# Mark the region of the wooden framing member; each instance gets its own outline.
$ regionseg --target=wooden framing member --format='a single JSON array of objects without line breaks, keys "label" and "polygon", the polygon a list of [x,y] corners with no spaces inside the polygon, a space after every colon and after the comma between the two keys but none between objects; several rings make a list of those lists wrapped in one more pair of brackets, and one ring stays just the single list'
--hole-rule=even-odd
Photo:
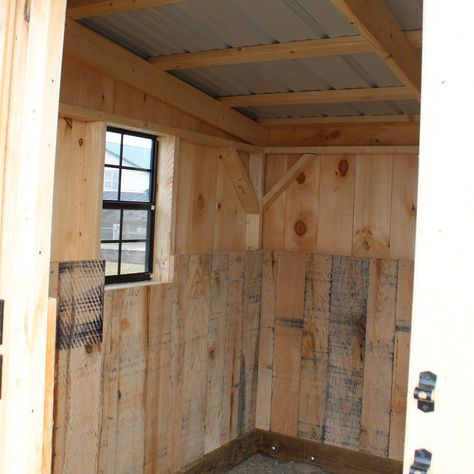
[{"label": "wooden framing member", "polygon": [[226,148],[220,150],[220,159],[222,159],[231,180],[236,193],[241,203],[242,207],[247,214],[260,214],[260,205],[259,200],[253,187],[246,170],[243,165],[238,152],[235,148]]},{"label": "wooden framing member", "polygon": [[0,224],[0,298],[5,301],[4,309],[2,395],[0,402],[0,473],[51,473],[51,456],[52,419],[51,400],[54,383],[51,370],[54,365],[54,353],[51,349],[51,321],[54,304],[50,302],[48,292],[49,283],[53,185],[61,66],[66,1],[10,0],[0,7],[0,44],[2,48],[0,70]]},{"label": "wooden framing member", "polygon": [[180,141],[179,137],[163,137],[159,139],[159,154],[157,172],[157,189],[154,250],[153,279],[162,282],[168,282],[173,280],[173,268],[171,259],[175,254],[175,239],[177,191],[177,179],[179,167],[179,149]]},{"label": "wooden framing member", "polygon": [[373,124],[416,123],[420,120],[420,115],[398,115],[366,115],[344,116],[335,116],[313,117],[263,119],[259,120],[259,123],[265,126],[296,126],[301,125],[305,126],[314,125],[327,125],[350,124],[358,125],[359,124]]},{"label": "wooden framing member", "polygon": [[132,10],[179,2],[182,0],[68,0],[67,16],[70,18],[75,20],[88,17],[105,15]]},{"label": "wooden framing member", "polygon": [[231,107],[246,107],[305,104],[354,102],[400,100],[413,99],[413,94],[407,87],[385,87],[383,88],[372,88],[352,89],[311,91],[280,93],[270,93],[246,95],[222,97],[219,99],[222,103]]},{"label": "wooden framing member", "polygon": [[105,121],[109,126],[126,127],[130,130],[147,133],[155,133],[161,136],[176,136],[190,142],[217,147],[232,147],[245,152],[254,153],[260,153],[264,151],[262,147],[238,141],[214,136],[179,128],[162,125],[157,123],[139,120],[116,114],[99,111],[92,109],[61,103],[59,111],[59,116],[85,121]]},{"label": "wooden framing member", "polygon": [[294,154],[301,153],[324,154],[418,154],[419,150],[419,146],[291,146],[287,147],[265,147],[265,154]]},{"label": "wooden framing member", "polygon": [[[151,57],[148,61],[163,70],[184,69],[237,64],[285,60],[353,54],[373,52],[373,46],[362,36],[358,36],[285,42],[273,44],[221,49],[222,50],[201,51],[190,53],[176,54]],[[421,44],[421,30],[405,32],[406,36],[414,48],[419,48]]]},{"label": "wooden framing member", "polygon": [[259,124],[248,118],[209,96],[167,73],[162,71],[140,58],[94,32],[72,20],[66,20],[66,27],[64,49],[65,54],[74,58],[130,85],[136,87],[167,104],[184,111],[216,127],[253,144],[262,145],[265,141],[265,129]]},{"label": "wooden framing member", "polygon": [[332,0],[333,4],[351,21],[378,53],[388,66],[400,80],[412,93],[414,98],[420,101],[421,89],[421,60],[419,54],[402,31],[394,18],[382,0]]},{"label": "wooden framing member", "polygon": [[[263,154],[250,154],[249,159],[249,177],[259,203],[262,203],[264,183],[264,160],[265,158]],[[260,209],[259,214],[247,214],[246,219],[246,250],[255,250],[261,248],[262,236],[262,214]]]},{"label": "wooden framing member", "polygon": [[317,155],[308,153],[301,156],[298,160],[275,184],[263,197],[262,210],[264,213],[271,205],[274,202],[284,193],[294,180],[308,165]]}]

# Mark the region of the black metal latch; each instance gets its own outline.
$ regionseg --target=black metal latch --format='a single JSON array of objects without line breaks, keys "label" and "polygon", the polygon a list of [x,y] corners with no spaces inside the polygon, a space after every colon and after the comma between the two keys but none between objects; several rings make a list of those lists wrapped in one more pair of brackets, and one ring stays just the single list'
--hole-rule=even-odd
[{"label": "black metal latch", "polygon": [[415,450],[415,457],[414,462],[410,468],[409,474],[427,474],[431,465],[432,454],[425,449]]},{"label": "black metal latch", "polygon": [[435,407],[435,403],[433,398],[433,394],[436,384],[437,376],[431,372],[428,371],[420,373],[419,382],[418,386],[415,388],[414,397],[418,402],[418,409],[426,413],[433,412]]}]

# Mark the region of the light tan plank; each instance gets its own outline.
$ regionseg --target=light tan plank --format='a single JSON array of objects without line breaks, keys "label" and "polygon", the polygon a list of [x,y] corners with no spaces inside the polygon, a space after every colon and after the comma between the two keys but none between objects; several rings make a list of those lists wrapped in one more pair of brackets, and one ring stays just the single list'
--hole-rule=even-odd
[{"label": "light tan plank", "polygon": [[76,20],[89,17],[107,15],[119,12],[124,12],[132,10],[167,4],[180,2],[182,0],[96,0],[71,0],[68,2],[67,15],[68,17]]},{"label": "light tan plank", "polygon": [[287,251],[293,251],[310,252],[316,250],[316,245],[319,227],[318,219],[319,209],[320,162],[320,156],[312,158],[311,162],[296,178],[286,192],[285,224],[284,237],[284,249]]},{"label": "light tan plank", "polygon": [[414,256],[415,232],[417,201],[418,160],[416,155],[403,155],[394,157],[393,162],[393,175],[391,215],[390,257],[396,259],[412,260]]},{"label": "light tan plank", "polygon": [[315,125],[347,124],[376,123],[385,123],[389,124],[394,123],[402,123],[419,122],[421,116],[414,114],[399,114],[395,115],[364,115],[342,116],[307,117],[297,118],[299,117],[288,118],[262,119],[258,122],[267,127],[280,126]]},{"label": "light tan plank", "polygon": [[354,203],[355,173],[356,163],[354,155],[321,155],[321,171],[319,201],[319,229],[316,247],[319,253],[352,256],[352,238]]},{"label": "light tan plank", "polygon": [[408,89],[404,87],[381,87],[379,88],[347,89],[335,90],[327,90],[315,91],[271,93],[244,95],[223,97],[219,99],[221,103],[231,107],[249,107],[266,106],[287,105],[310,104],[333,103],[365,102],[413,99],[413,93]]},{"label": "light tan plank", "polygon": [[413,273],[414,267],[412,262],[399,261],[397,298],[394,361],[392,388],[392,396],[390,428],[389,458],[396,459],[402,461],[404,455],[405,433],[405,424],[407,401],[410,337],[413,290]]},{"label": "light tan plank", "polygon": [[210,284],[209,295],[209,320],[207,352],[207,385],[204,454],[221,447],[221,433],[224,398],[224,386],[225,340],[227,300],[227,290],[229,266],[229,259],[228,254],[213,254],[211,262]]},{"label": "light tan plank", "polygon": [[[286,203],[286,195],[282,194],[273,204],[270,208],[265,211],[263,215],[262,236],[262,244],[264,249],[279,250],[283,250],[284,230],[284,219]],[[267,155],[266,158],[264,179],[265,183],[264,189],[267,194],[275,184],[287,171],[287,155]]]},{"label": "light tan plank", "polygon": [[304,295],[305,261],[304,255],[300,254],[281,253],[279,257],[276,287],[274,364],[273,377],[273,394],[271,404],[271,431],[296,436],[298,428],[299,393],[300,387],[301,354],[303,329]]},{"label": "light tan plank", "polygon": [[298,437],[315,441],[321,442],[323,438],[324,423],[328,377],[328,369],[329,353],[328,342],[331,296],[332,256],[306,255],[305,291],[305,301],[302,352],[298,425]]},{"label": "light tan plank", "polygon": [[383,258],[390,256],[390,232],[392,173],[392,155],[379,156],[359,155],[356,158],[356,171],[353,240],[352,253],[356,256],[367,256]]},{"label": "light tan plank", "polygon": [[170,269],[170,257],[176,254],[176,219],[179,163],[180,145],[179,137],[164,137],[159,139],[159,152],[157,170],[157,187],[155,228],[154,239],[154,262],[153,269],[154,279],[164,282],[171,280]]},{"label": "light tan plank", "polygon": [[263,254],[262,283],[262,301],[260,325],[259,351],[258,360],[258,379],[256,413],[256,428],[263,429],[269,431],[271,422],[271,412],[272,386],[273,377],[275,317],[276,285],[276,281],[278,270],[278,260],[273,258],[273,252],[266,250]]},{"label": "light tan plank", "polygon": [[394,346],[397,292],[398,262],[391,260],[371,260],[370,269],[365,348],[364,382],[362,404],[360,450],[383,457],[388,457],[389,451],[389,442]]}]

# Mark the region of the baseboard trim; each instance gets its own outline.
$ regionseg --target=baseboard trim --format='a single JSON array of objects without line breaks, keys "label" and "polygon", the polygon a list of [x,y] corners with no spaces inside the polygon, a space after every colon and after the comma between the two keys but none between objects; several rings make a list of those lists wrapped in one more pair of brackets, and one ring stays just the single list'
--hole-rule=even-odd
[{"label": "baseboard trim", "polygon": [[403,466],[401,462],[364,453],[344,448],[337,447],[276,433],[260,430],[253,430],[209,453],[199,460],[177,472],[176,474],[221,474],[225,473],[246,460],[251,456],[257,453],[283,461],[291,461],[308,464],[327,470],[334,474],[402,474]]},{"label": "baseboard trim", "polygon": [[207,454],[201,459],[179,471],[175,474],[222,474],[233,468],[247,459],[256,453],[257,449],[257,431],[253,430],[244,435]]},{"label": "baseboard trim", "polygon": [[336,447],[298,438],[260,430],[255,430],[257,453],[281,460],[310,464],[329,471],[334,474],[402,474],[403,466],[401,462],[348,449]]}]

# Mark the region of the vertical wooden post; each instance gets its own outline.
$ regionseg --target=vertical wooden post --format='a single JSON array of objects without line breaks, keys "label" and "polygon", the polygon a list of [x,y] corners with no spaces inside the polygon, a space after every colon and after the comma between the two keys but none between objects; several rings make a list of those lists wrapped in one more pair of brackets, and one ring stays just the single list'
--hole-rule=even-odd
[{"label": "vertical wooden post", "polygon": [[259,214],[246,214],[246,250],[255,250],[261,248],[262,228],[262,207],[263,189],[264,167],[264,154],[250,154],[249,159],[249,177],[258,199],[260,203],[260,210]]},{"label": "vertical wooden post", "polygon": [[[473,296],[474,280],[474,162],[470,144],[473,128],[474,88],[472,82],[473,67],[466,54],[474,44],[471,32],[471,20],[474,14],[474,4],[461,0],[446,1],[429,1],[424,4],[423,54],[420,160],[418,196],[418,212],[416,234],[414,300],[404,472],[408,473],[413,462],[415,450],[423,448],[433,453],[429,474],[472,472],[474,461],[474,404],[472,400],[474,385],[472,366],[474,358],[474,300]],[[413,395],[421,371],[431,371],[437,375],[434,412],[426,413],[418,409]]]},{"label": "vertical wooden post", "polygon": [[[42,465],[43,451],[49,442],[44,443],[44,426],[48,427],[46,437],[50,437],[51,412],[45,419],[46,368],[47,364],[47,345],[48,323],[48,291],[52,210],[53,180],[65,9],[66,0],[2,1],[0,17],[0,44],[3,48],[0,73],[0,187],[0,298],[5,299],[3,379],[0,407],[0,472],[22,474],[51,471],[48,460]],[[48,376],[48,385],[53,382]]]}]

